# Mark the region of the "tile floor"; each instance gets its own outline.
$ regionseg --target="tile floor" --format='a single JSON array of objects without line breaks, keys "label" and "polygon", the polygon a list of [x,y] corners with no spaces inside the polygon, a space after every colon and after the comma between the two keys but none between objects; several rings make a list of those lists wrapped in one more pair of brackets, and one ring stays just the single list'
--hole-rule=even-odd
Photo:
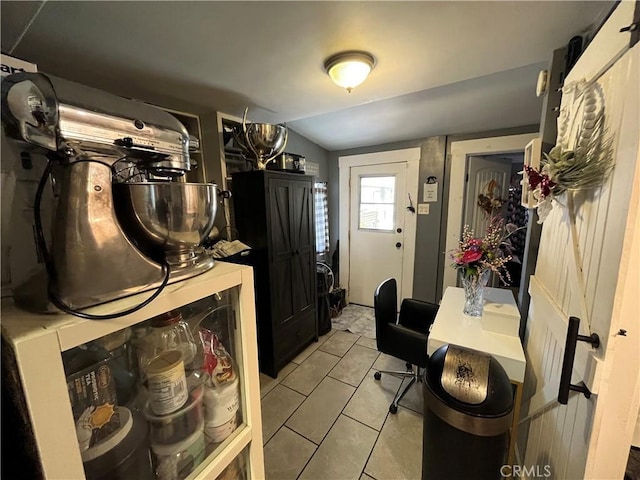
[{"label": "tile floor", "polygon": [[388,414],[388,408],[400,383],[400,379],[384,375],[380,381],[373,380],[374,369],[393,370],[404,370],[404,361],[377,352],[375,340],[342,331],[333,330],[308,347],[280,371],[277,380],[261,373],[262,418],[266,476],[268,480],[322,479],[333,480],[359,479],[366,480],[406,479],[415,480],[421,478],[422,436],[422,385],[412,387],[403,400],[396,415]]}]

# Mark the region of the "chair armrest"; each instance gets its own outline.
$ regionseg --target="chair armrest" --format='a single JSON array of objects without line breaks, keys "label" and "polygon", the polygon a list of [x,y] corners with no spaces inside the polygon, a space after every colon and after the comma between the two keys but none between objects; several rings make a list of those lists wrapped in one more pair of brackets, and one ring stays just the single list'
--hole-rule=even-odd
[{"label": "chair armrest", "polygon": [[404,299],[402,303],[398,322],[399,324],[422,332],[427,333],[437,314],[439,306],[432,303],[414,299]]}]

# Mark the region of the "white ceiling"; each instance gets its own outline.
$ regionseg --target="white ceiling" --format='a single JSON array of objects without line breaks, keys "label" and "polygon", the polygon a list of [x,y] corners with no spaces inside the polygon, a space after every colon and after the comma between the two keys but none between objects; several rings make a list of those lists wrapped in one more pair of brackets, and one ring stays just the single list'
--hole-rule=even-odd
[{"label": "white ceiling", "polygon": [[[539,123],[541,102],[534,94],[537,71],[548,63],[554,49],[566,44],[571,37],[589,29],[609,9],[613,2],[522,2],[335,2],[325,1],[303,2],[57,2],[2,2],[2,51],[38,64],[40,70],[130,96],[191,105],[197,114],[216,109],[237,116],[249,105],[251,121],[286,122],[293,129],[329,151],[443,134],[467,133]],[[367,81],[349,94],[333,84],[323,70],[323,61],[332,54],[347,49],[370,50],[378,62]]]}]

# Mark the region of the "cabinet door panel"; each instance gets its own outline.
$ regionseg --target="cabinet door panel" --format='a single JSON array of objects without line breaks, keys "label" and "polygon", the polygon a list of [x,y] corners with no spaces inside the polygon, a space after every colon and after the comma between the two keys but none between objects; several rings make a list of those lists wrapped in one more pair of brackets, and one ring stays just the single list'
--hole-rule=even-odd
[{"label": "cabinet door panel", "polygon": [[296,312],[303,312],[315,306],[315,272],[312,252],[307,252],[309,251],[295,255],[293,263],[293,273],[294,277],[293,288],[294,307]]},{"label": "cabinet door panel", "polygon": [[292,238],[295,254],[293,258],[293,271],[294,275],[293,294],[295,311],[301,313],[312,308],[315,304],[315,237],[313,225],[313,199],[311,183],[306,181],[293,181],[291,190],[292,200]]},{"label": "cabinet door panel", "polygon": [[272,263],[272,286],[271,284],[273,306],[272,311],[272,323],[274,328],[291,321],[298,310],[295,305],[296,301],[291,285],[296,283],[296,277],[290,258],[285,258],[276,260]]},{"label": "cabinet door panel", "polygon": [[272,320],[274,328],[291,320],[297,311],[294,295],[291,286],[295,278],[292,267],[293,245],[290,226],[291,211],[290,194],[291,187],[289,181],[277,179],[269,179],[270,224],[272,267],[270,278],[271,284],[273,306],[272,311]]},{"label": "cabinet door panel", "polygon": [[292,235],[295,249],[300,250],[310,248],[314,248],[315,244],[313,225],[313,197],[311,184],[308,182],[292,182],[291,194],[292,196]]},{"label": "cabinet door panel", "polygon": [[289,182],[277,179],[272,179],[269,181],[270,225],[273,257],[278,257],[291,254],[293,248],[290,227],[291,210],[290,199],[290,187]]}]

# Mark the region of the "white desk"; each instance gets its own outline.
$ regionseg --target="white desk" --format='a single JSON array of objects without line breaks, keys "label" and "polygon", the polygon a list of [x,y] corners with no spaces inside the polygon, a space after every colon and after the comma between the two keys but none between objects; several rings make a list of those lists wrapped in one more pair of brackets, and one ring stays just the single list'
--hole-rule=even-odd
[{"label": "white desk", "polygon": [[[515,439],[522,395],[522,390],[525,374],[526,361],[520,338],[516,335],[507,335],[485,330],[482,326],[482,319],[478,317],[470,317],[463,314],[464,298],[464,292],[463,288],[448,287],[445,292],[436,317],[429,334],[427,350],[429,355],[439,348],[444,345],[451,344],[487,353],[493,356],[505,370],[511,382],[516,387],[514,407],[514,418],[511,430],[511,438],[508,456],[510,463],[515,452]],[[502,303],[515,306],[513,295],[509,290],[490,288],[485,288],[485,302]],[[505,318],[505,322],[517,320]]]}]

